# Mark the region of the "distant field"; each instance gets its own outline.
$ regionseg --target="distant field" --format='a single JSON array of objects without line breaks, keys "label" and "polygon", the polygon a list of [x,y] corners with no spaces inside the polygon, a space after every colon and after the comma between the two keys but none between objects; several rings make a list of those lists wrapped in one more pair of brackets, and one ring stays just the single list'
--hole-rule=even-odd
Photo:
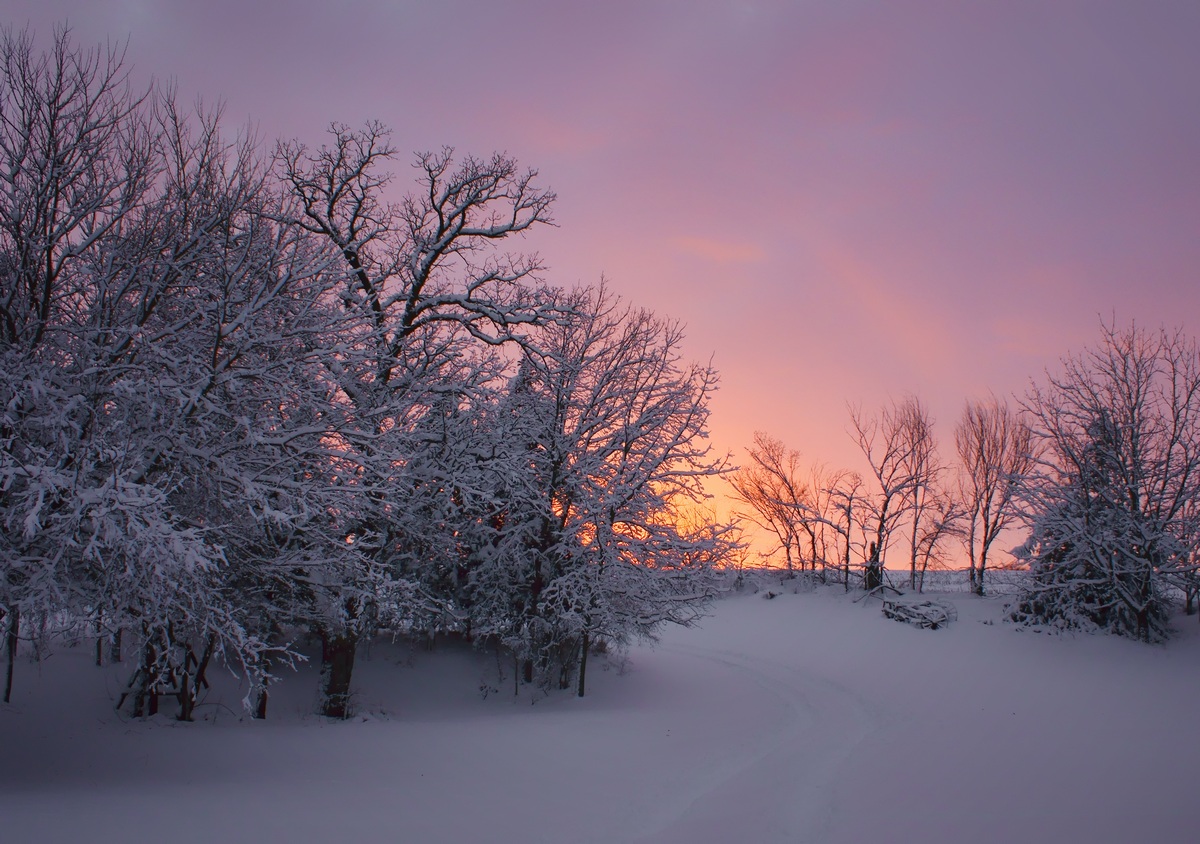
[{"label": "distant field", "polygon": [[[969,591],[969,574],[967,569],[929,570],[924,574],[923,591],[934,592],[965,593]],[[1016,594],[1029,576],[1028,571],[998,569],[986,571],[985,584],[988,594],[996,596]],[[802,584],[789,584],[782,579],[784,571],[778,568],[743,568],[744,581],[765,589],[771,584],[804,588]],[[888,583],[908,592],[908,572],[900,569],[889,569],[884,572]],[[819,576],[797,575],[798,580],[819,580]],[[858,572],[854,571],[851,578],[852,590],[858,582]],[[735,573],[730,579],[736,579]]]}]

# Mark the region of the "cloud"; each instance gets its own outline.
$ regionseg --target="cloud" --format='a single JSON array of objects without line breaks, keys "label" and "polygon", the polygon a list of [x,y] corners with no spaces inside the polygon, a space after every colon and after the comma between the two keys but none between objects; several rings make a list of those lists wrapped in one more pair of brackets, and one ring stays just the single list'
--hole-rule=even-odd
[{"label": "cloud", "polygon": [[766,254],[758,244],[743,242],[727,241],[711,238],[688,236],[678,236],[671,239],[671,244],[684,253],[718,263],[757,263],[766,260]]}]

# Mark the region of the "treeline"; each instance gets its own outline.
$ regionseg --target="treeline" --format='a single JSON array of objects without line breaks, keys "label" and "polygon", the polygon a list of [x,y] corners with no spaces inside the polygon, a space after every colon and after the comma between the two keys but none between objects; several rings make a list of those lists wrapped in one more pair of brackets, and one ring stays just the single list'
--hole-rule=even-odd
[{"label": "treeline", "polygon": [[511,651],[526,682],[584,690],[588,650],[693,619],[712,594],[711,570],[733,547],[729,529],[684,518],[706,479],[725,470],[706,445],[709,400],[718,383],[715,370],[683,361],[679,325],[623,303],[603,287],[566,291],[546,285],[537,256],[506,251],[513,237],[551,223],[555,196],[508,156],[458,157],[449,149],[416,157],[412,190],[389,201],[394,153],[384,126],[333,127],[320,147],[284,140],[264,154],[246,135],[227,136],[217,112],[182,109],[170,89],[131,90],[118,52],[77,48],[63,30],[41,54],[29,33],[5,31],[0,47],[0,619],[8,659],[4,700],[10,698],[18,642],[71,627],[96,632],[98,656],[123,647],[133,675],[119,705],[145,715],[168,689],[188,720],[210,665],[223,662],[248,680],[247,706],[264,717],[272,673],[296,660],[301,636],[321,641],[323,714],[346,717],[357,644],[380,631],[429,634],[448,630]]},{"label": "treeline", "polygon": [[743,515],[764,530],[785,565],[832,581],[879,588],[886,554],[894,548],[904,555],[910,588],[921,589],[925,572],[965,549],[972,592],[982,595],[998,537],[1007,529],[1023,531],[1025,539],[1013,552],[1014,562],[1030,570],[1029,584],[1011,609],[1014,622],[1070,629],[1098,629],[1155,642],[1168,636],[1171,607],[1182,597],[1187,613],[1194,613],[1200,586],[1200,349],[1185,333],[1105,326],[1096,347],[1063,359],[1061,372],[1034,386],[1015,408],[997,399],[967,404],[953,434],[956,463],[941,459],[929,410],[915,396],[891,403],[872,416],[852,408],[851,431],[869,467],[869,474],[804,466],[799,453],[766,434],[757,434],[746,465],[729,478]]}]

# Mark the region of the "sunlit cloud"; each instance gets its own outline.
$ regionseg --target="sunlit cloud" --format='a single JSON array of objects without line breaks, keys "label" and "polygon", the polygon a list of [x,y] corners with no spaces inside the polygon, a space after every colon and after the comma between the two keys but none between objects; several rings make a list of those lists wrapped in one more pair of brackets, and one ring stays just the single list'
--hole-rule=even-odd
[{"label": "sunlit cloud", "polygon": [[670,242],[679,250],[690,255],[718,263],[757,263],[766,260],[766,252],[757,244],[691,236],[672,237]]},{"label": "sunlit cloud", "polygon": [[546,109],[532,106],[503,104],[494,108],[494,121],[502,135],[514,138],[522,151],[532,151],[545,155],[576,157],[593,154],[609,145],[612,141],[610,133],[593,125],[593,121],[574,119]]},{"label": "sunlit cloud", "polygon": [[[850,248],[832,241],[827,241],[818,248],[817,255],[830,283],[840,288],[856,316],[858,329],[862,335],[885,347],[893,361],[898,355],[925,369],[935,366],[953,355],[956,337],[944,314],[944,303],[933,301],[918,290],[910,279],[894,274],[859,256]],[[913,384],[904,389],[914,389],[919,385]]]}]

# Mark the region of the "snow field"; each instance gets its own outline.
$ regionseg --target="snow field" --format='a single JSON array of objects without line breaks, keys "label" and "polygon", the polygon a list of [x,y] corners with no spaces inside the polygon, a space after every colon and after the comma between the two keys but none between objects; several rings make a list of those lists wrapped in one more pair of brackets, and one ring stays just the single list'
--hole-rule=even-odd
[{"label": "snow field", "polygon": [[7,841],[116,842],[150,834],[178,841],[647,842],[919,841],[924,842],[1194,841],[1194,767],[1200,743],[1194,712],[1200,696],[1200,634],[1194,619],[1178,619],[1181,634],[1167,646],[1148,646],[1109,637],[1044,635],[1002,624],[1002,601],[951,594],[960,619],[941,631],[920,630],[883,618],[876,603],[866,606],[832,590],[766,599],[753,595],[726,598],[698,628],[666,630],[658,646],[632,649],[624,672],[597,659],[588,697],[512,695],[511,669],[500,679],[495,657],[446,644],[431,652],[378,642],[357,666],[356,720],[337,724],[313,716],[317,681],[311,666],[276,687],[266,723],[243,718],[237,689],[217,685],[195,724],[123,721],[111,712],[111,695],[127,666],[95,669],[86,646],[57,653],[39,665],[20,661],[13,705],[0,710],[0,812]]}]

